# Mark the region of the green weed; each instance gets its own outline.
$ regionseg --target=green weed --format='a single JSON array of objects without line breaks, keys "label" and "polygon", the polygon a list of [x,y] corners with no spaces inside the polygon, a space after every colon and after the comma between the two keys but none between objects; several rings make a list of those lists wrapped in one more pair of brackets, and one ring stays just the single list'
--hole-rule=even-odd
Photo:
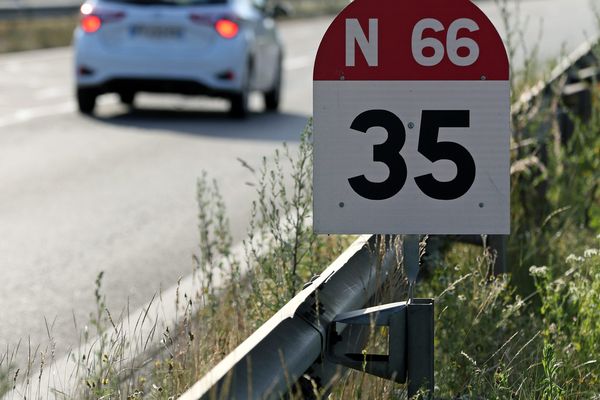
[{"label": "green weed", "polygon": [[11,20],[0,20],[0,53],[40,49],[45,48],[64,46],[68,46],[72,40],[73,32],[77,23],[77,16],[67,16],[63,17],[48,17],[35,19],[27,18],[19,18]]}]

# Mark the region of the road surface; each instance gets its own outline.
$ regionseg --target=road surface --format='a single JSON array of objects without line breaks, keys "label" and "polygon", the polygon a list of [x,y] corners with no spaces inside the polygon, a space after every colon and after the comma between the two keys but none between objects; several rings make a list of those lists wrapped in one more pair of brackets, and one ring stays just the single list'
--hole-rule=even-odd
[{"label": "road surface", "polygon": [[[141,96],[139,110],[129,111],[109,96],[102,100],[97,118],[84,117],[75,112],[71,74],[72,52],[67,48],[0,56],[0,270],[2,293],[0,297],[0,347],[29,337],[33,346],[48,343],[44,318],[50,323],[58,357],[79,342],[79,332],[74,326],[73,319],[83,326],[94,309],[94,279],[100,271],[105,271],[104,289],[110,310],[116,315],[129,304],[132,309],[144,304],[156,292],[175,283],[178,277],[189,274],[193,266],[191,258],[198,244],[195,193],[196,178],[205,170],[219,182],[229,210],[234,239],[238,243],[246,234],[253,189],[244,184],[252,177],[235,159],[241,158],[254,165],[285,141],[296,144],[300,132],[311,112],[312,100],[311,70],[316,48],[329,22],[328,18],[292,21],[282,25],[282,34],[287,50],[284,102],[281,114],[257,114],[245,122],[231,121],[225,116],[225,102],[187,99],[176,96]],[[521,4],[523,15],[532,18],[525,35],[529,46],[538,41],[538,18],[544,18],[543,35],[540,42],[540,59],[547,60],[572,50],[585,39],[595,35],[595,21],[587,0],[531,0]],[[482,2],[481,6],[500,27],[499,16],[493,2]],[[259,99],[254,99],[254,111],[261,108]],[[519,55],[515,61],[519,66],[524,58]]]}]

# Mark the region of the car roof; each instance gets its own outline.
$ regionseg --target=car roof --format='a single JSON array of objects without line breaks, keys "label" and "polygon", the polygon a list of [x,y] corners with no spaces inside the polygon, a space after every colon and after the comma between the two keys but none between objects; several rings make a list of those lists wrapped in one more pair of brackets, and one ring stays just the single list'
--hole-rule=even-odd
[{"label": "car roof", "polygon": [[229,4],[236,0],[97,0],[98,3],[112,3],[117,4],[140,5],[166,5],[189,6],[217,5]]}]

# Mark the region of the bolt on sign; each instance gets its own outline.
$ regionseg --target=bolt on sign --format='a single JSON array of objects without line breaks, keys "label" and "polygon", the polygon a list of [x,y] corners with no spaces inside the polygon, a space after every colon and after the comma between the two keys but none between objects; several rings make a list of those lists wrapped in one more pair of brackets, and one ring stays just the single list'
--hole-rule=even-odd
[{"label": "bolt on sign", "polygon": [[483,12],[469,0],[354,0],[334,19],[321,42],[314,66],[314,227],[316,233],[509,234],[509,148],[510,134],[509,63],[503,43],[495,28]]}]

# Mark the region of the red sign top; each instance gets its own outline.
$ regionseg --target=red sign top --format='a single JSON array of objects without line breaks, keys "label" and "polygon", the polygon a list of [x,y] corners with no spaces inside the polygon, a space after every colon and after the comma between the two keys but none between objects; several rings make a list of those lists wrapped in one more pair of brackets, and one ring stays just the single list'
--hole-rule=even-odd
[{"label": "red sign top", "polygon": [[425,80],[429,81],[444,80],[509,80],[509,62],[503,43],[496,29],[483,12],[469,0],[354,0],[337,16],[328,29],[319,47],[314,68],[314,80],[368,80]]}]

